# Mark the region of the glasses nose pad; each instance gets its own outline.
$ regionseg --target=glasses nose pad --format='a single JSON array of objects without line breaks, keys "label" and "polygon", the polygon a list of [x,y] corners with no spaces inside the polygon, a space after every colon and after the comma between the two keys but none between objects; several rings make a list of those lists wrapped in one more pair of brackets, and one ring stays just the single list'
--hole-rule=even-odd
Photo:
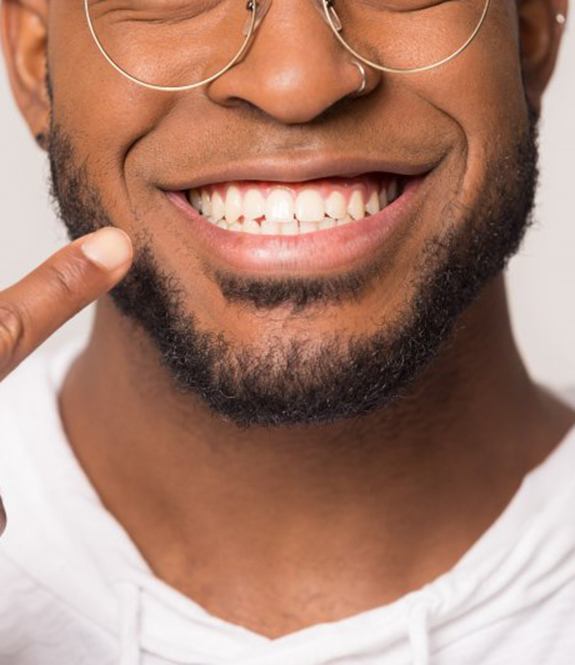
[{"label": "glasses nose pad", "polygon": [[271,4],[271,0],[248,0],[246,7],[250,14],[243,28],[242,33],[244,37],[250,36],[250,32],[255,32],[261,23],[268,11]]},{"label": "glasses nose pad", "polygon": [[322,17],[332,30],[339,32],[342,30],[342,23],[333,5],[333,0],[312,0],[317,9],[321,13]]},{"label": "glasses nose pad", "polygon": [[[251,32],[255,32],[261,23],[268,11],[272,0],[247,0],[246,8],[251,14],[247,19],[242,31],[243,36],[247,37]],[[342,29],[341,21],[333,5],[333,0],[312,0],[313,4],[317,8],[323,19],[333,31],[340,32]]]}]

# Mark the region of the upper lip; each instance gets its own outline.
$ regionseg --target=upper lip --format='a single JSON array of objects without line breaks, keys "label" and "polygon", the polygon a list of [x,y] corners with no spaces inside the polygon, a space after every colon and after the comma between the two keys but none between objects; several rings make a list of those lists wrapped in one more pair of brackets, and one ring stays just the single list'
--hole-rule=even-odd
[{"label": "upper lip", "polygon": [[275,156],[261,159],[261,157],[210,165],[206,164],[195,169],[195,177],[171,181],[160,185],[165,191],[185,191],[216,183],[247,180],[290,182],[294,183],[339,176],[351,177],[374,172],[395,174],[405,176],[418,176],[428,173],[439,163],[437,158],[426,163],[403,160],[385,160],[342,154],[318,157],[317,154],[304,156],[300,153],[296,155]]}]

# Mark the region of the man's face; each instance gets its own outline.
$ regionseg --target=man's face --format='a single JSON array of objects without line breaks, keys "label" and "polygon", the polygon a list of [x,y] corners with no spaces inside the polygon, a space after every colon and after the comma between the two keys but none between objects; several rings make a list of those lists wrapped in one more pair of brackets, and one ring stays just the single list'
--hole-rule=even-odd
[{"label": "man's face", "polygon": [[[367,412],[392,400],[434,354],[459,313],[516,248],[530,209],[535,179],[534,123],[526,101],[515,3],[505,0],[494,0],[478,39],[458,59],[436,70],[414,75],[370,75],[371,89],[362,98],[342,97],[337,91],[339,70],[356,71],[310,1],[274,0],[248,54],[241,63],[209,87],[178,94],[154,92],[129,83],[109,66],[92,43],[80,1],[52,0],[49,13],[49,71],[52,93],[52,162],[55,192],[72,235],[109,221],[132,234],[140,254],[134,273],[115,294],[121,308],[144,324],[181,386],[199,391],[213,408],[240,423],[279,424],[320,421]],[[210,225],[187,200],[186,193],[216,184],[224,196],[232,185],[267,196],[282,187],[296,198],[304,183],[326,203],[333,191],[378,188],[384,183],[399,183],[399,197],[382,213],[342,226],[294,236],[264,236]]]}]

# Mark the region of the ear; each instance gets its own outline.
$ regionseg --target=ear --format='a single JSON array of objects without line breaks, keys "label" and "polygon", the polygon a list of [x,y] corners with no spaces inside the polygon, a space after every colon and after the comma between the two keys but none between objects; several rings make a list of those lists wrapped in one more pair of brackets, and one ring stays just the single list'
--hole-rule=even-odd
[{"label": "ear", "polygon": [[4,0],[0,5],[0,31],[9,79],[15,99],[32,133],[41,146],[45,145],[49,129],[50,103],[48,92],[46,88],[47,36],[48,0]]},{"label": "ear", "polygon": [[541,101],[543,93],[550,79],[554,69],[562,36],[564,31],[568,0],[518,0],[518,11],[522,62],[527,95],[534,108],[539,111],[541,107]]}]

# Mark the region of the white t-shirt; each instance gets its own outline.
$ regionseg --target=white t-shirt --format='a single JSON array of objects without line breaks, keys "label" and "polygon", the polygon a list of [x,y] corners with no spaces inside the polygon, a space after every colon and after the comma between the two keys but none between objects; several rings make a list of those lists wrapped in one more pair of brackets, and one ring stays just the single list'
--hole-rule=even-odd
[{"label": "white t-shirt", "polygon": [[74,350],[50,360],[36,354],[0,386],[0,484],[10,523],[0,542],[0,665],[220,665],[542,665],[575,665],[575,428],[541,466],[529,474],[507,509],[453,569],[424,587],[392,603],[339,621],[313,626],[274,640],[217,618],[155,577],[126,533],[102,505],[69,448],[57,410],[56,395]]}]

